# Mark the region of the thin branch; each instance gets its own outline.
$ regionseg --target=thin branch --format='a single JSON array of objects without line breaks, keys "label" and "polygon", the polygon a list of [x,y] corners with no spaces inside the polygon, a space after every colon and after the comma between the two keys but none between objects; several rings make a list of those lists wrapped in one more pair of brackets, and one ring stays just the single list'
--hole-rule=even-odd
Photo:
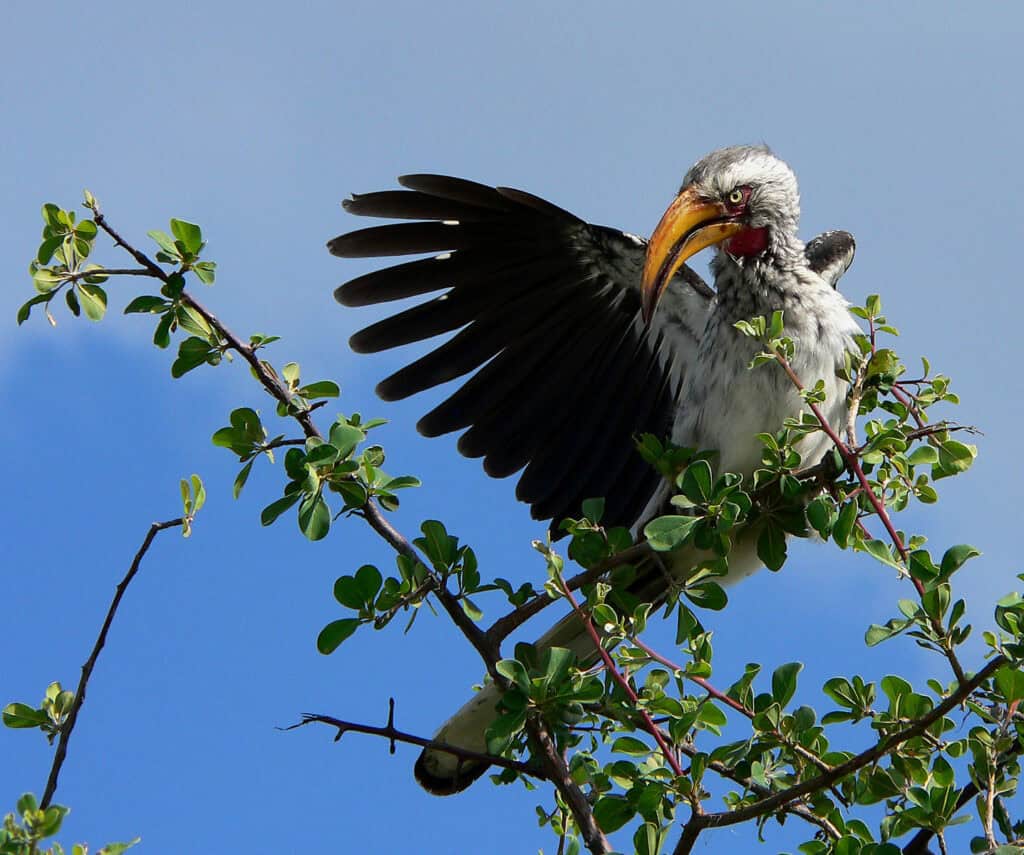
[{"label": "thin branch", "polygon": [[301,722],[281,729],[291,731],[313,723],[321,723],[337,728],[337,733],[334,741],[338,741],[348,731],[378,736],[388,739],[391,744],[391,753],[394,753],[394,743],[400,742],[450,754],[463,760],[480,762],[513,770],[521,774],[536,778],[545,779],[544,773],[537,767],[526,763],[491,754],[476,752],[451,744],[418,736],[401,731],[394,727],[393,718],[394,700],[390,698],[388,723],[384,727],[379,727],[341,720],[330,716],[315,714],[303,714]]},{"label": "thin branch", "polygon": [[[909,552],[895,526],[882,500],[873,490],[861,464],[857,452],[853,450],[843,441],[832,427],[818,405],[808,400],[807,404],[823,430],[837,448],[845,463],[858,480],[875,512],[881,521],[904,564],[909,567]],[[965,673],[952,647],[947,643],[942,645],[943,652],[948,661],[958,681],[962,685],[965,679]],[[803,384],[783,354],[776,350],[775,357],[795,387],[801,392],[805,391]],[[937,617],[928,616],[933,628],[939,638],[947,638]],[[925,591],[923,583],[911,576],[911,580],[920,596],[924,597]]]},{"label": "thin branch", "polygon": [[61,278],[62,283],[74,283],[80,279],[97,276],[144,276],[153,278],[157,278],[151,269],[145,268],[128,268],[124,269],[106,268],[96,268],[92,269],[63,273],[59,274]]},{"label": "thin branch", "polygon": [[[724,778],[731,780],[761,797],[771,796],[772,792],[770,788],[737,774],[734,769],[720,761],[708,759],[707,768]],[[791,813],[805,821],[817,826],[835,839],[839,839],[841,835],[834,825],[828,820],[816,814],[804,804],[791,804],[782,808],[787,812]],[[680,752],[691,758],[699,753],[695,746],[682,743],[679,747]]]},{"label": "thin branch", "polygon": [[125,592],[139,570],[143,559],[158,533],[169,528],[178,527],[184,525],[184,517],[152,524],[149,529],[126,574],[118,585],[92,650],[81,670],[81,675],[69,713],[60,730],[60,735],[45,790],[40,803],[41,810],[48,807],[56,791],[60,772],[66,757],[68,744],[80,710],[85,700],[87,686],[99,656],[105,644],[108,633]]},{"label": "thin branch", "polygon": [[630,700],[637,708],[639,714],[644,723],[644,729],[653,736],[666,760],[676,777],[683,777],[683,772],[677,758],[648,712],[640,704],[639,698],[627,679],[619,671],[605,648],[589,614],[582,609],[574,596],[560,576],[556,576],[558,583],[572,607],[573,611],[578,615],[600,656],[607,671],[622,688]]}]

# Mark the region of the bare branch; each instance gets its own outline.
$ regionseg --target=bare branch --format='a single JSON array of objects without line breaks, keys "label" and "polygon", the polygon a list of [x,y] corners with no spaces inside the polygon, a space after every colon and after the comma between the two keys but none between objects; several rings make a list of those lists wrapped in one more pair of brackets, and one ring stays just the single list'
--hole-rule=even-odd
[{"label": "bare branch", "polygon": [[125,576],[117,586],[112,600],[91,653],[81,669],[81,675],[69,713],[60,730],[60,735],[45,790],[40,803],[41,809],[45,809],[50,803],[56,791],[60,772],[66,757],[68,744],[80,710],[85,700],[87,686],[99,656],[105,644],[108,633],[125,592],[139,570],[143,559],[158,533],[169,528],[178,527],[184,525],[184,518],[177,518],[169,521],[153,523],[150,527]]},{"label": "bare branch", "polygon": [[329,716],[317,714],[303,714],[302,721],[281,729],[287,731],[294,730],[313,723],[321,723],[337,728],[335,741],[339,741],[344,734],[348,731],[378,736],[388,739],[391,744],[390,751],[394,753],[396,741],[447,753],[464,760],[484,763],[510,769],[524,775],[541,779],[546,779],[542,770],[530,764],[494,755],[471,751],[458,746],[400,731],[394,725],[394,698],[389,701],[389,715],[387,725],[379,727],[346,721]]}]

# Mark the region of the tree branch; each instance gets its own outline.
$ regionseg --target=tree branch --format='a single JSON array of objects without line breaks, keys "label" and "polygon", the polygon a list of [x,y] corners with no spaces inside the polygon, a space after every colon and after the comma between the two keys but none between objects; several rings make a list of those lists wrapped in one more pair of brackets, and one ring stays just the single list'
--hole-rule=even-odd
[{"label": "tree branch", "polygon": [[389,712],[387,725],[379,727],[341,720],[330,716],[315,714],[303,714],[302,721],[281,729],[291,731],[313,723],[322,723],[338,728],[334,741],[339,741],[344,734],[349,731],[384,737],[390,741],[390,753],[395,754],[395,743],[400,742],[447,753],[464,760],[480,762],[513,770],[521,774],[536,778],[546,779],[544,773],[538,768],[527,763],[489,754],[472,751],[458,746],[400,731],[394,725],[394,698],[389,700]]},{"label": "tree branch", "polygon": [[908,740],[922,734],[930,726],[968,698],[972,692],[1009,660],[1001,654],[994,658],[977,674],[959,685],[958,689],[929,713],[845,762],[834,767],[831,772],[820,775],[734,811],[695,815],[687,822],[683,835],[674,851],[674,855],[688,855],[696,838],[702,829],[723,827],[747,821],[772,812],[803,796],[830,786],[843,778],[880,759]]},{"label": "tree branch", "polygon": [[56,791],[60,772],[66,757],[69,741],[77,720],[78,714],[85,700],[87,686],[99,656],[105,644],[108,633],[125,592],[139,570],[143,559],[158,533],[169,528],[182,526],[185,518],[178,518],[169,521],[153,523],[150,527],[125,576],[117,586],[112,600],[91,653],[81,669],[81,675],[69,713],[61,727],[57,746],[44,793],[40,802],[40,808],[44,810],[48,807]]},{"label": "tree branch", "polygon": [[[857,452],[845,443],[831,426],[821,409],[813,401],[805,401],[824,431],[838,450],[849,469],[856,477],[879,519],[880,519],[905,566],[909,567],[909,553],[882,500],[873,490],[861,464]],[[952,647],[948,643],[942,645],[943,652],[947,659],[958,682],[962,685],[965,679],[965,673]],[[804,392],[805,388],[786,358],[781,352],[775,351],[774,356],[798,391]],[[947,637],[938,619],[929,615],[929,620],[937,636],[941,638]],[[925,591],[923,583],[913,577],[909,576],[920,597],[924,597]]]}]

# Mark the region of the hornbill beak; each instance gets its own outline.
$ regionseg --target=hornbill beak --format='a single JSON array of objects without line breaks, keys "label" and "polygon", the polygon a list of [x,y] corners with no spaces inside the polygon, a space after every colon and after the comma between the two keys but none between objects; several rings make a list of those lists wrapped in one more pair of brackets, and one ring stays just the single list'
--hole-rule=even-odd
[{"label": "hornbill beak", "polygon": [[692,186],[682,191],[667,209],[649,240],[641,282],[642,315],[645,323],[650,323],[657,305],[669,282],[686,260],[704,248],[722,242],[743,230],[744,226],[731,216],[723,203],[704,200]]}]

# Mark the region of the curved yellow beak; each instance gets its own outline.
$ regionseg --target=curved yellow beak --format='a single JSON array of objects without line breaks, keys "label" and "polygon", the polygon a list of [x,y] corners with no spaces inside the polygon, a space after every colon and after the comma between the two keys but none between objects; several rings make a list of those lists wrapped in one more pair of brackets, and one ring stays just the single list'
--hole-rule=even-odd
[{"label": "curved yellow beak", "polygon": [[645,323],[650,323],[658,303],[670,280],[687,259],[706,247],[717,244],[735,235],[744,228],[743,224],[728,219],[729,215],[723,204],[702,199],[692,187],[679,194],[662,217],[649,241],[641,281],[642,312]]}]

